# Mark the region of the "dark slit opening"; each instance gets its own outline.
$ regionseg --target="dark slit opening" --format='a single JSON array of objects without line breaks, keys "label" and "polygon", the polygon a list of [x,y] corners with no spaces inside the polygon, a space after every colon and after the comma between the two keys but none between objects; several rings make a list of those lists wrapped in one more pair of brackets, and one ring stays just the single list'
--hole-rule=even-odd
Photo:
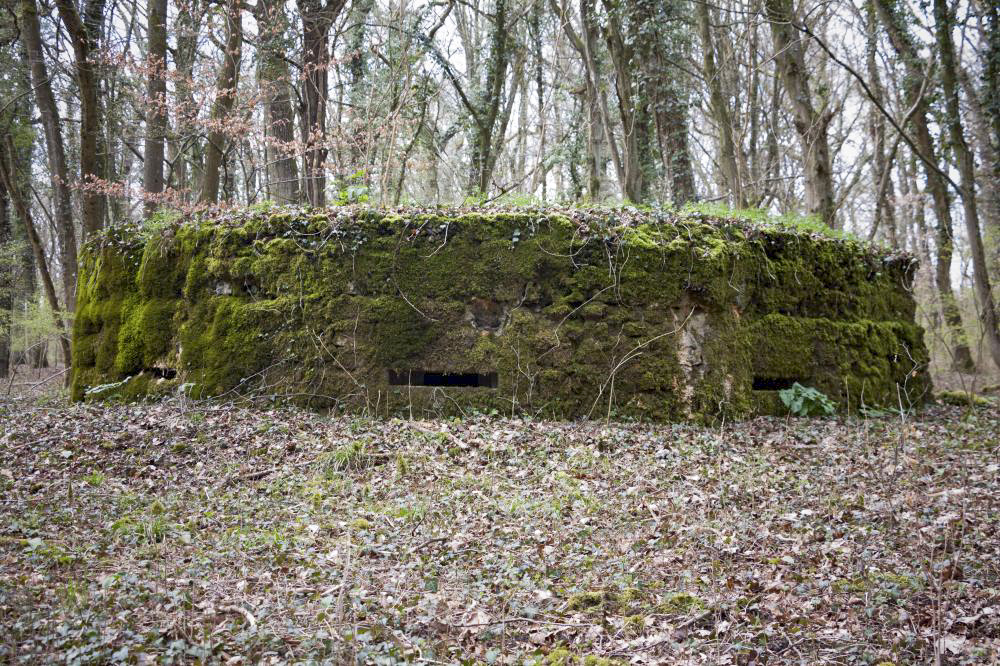
[{"label": "dark slit opening", "polygon": [[783,390],[791,388],[794,384],[800,380],[792,378],[753,377],[752,390]]},{"label": "dark slit opening", "polygon": [[487,388],[496,388],[498,383],[498,377],[496,372],[479,373],[471,372],[463,373],[435,372],[423,370],[405,370],[401,371],[389,370],[389,384],[396,386],[416,386],[435,387],[468,388],[480,387]]}]

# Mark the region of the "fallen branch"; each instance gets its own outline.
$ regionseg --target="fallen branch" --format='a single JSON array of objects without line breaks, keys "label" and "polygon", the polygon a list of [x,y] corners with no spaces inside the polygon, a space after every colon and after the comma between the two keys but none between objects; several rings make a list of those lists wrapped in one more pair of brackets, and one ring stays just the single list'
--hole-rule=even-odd
[{"label": "fallen branch", "polygon": [[420,551],[426,547],[434,543],[443,542],[448,540],[451,536],[447,536],[443,537],[438,537],[429,539],[414,547],[409,550],[408,553],[410,555],[414,554]]},{"label": "fallen branch", "polygon": [[240,606],[232,605],[219,606],[220,611],[235,613],[242,615],[250,626],[251,630],[256,631],[257,623],[253,615],[247,610]]}]

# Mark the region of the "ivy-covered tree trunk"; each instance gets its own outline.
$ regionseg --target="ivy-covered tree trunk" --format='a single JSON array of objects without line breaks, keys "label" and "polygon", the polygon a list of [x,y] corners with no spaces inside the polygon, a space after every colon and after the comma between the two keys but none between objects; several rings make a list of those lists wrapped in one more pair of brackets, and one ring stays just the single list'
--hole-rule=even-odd
[{"label": "ivy-covered tree trunk", "polygon": [[659,152],[658,156],[672,202],[679,206],[695,200],[695,189],[691,154],[688,138],[689,115],[688,110],[689,84],[687,74],[675,64],[683,60],[690,45],[689,26],[677,13],[673,3],[665,3],[654,0],[634,0],[627,3],[628,31],[627,39],[634,45],[639,64],[638,73],[639,88],[643,90],[656,133]]},{"label": "ivy-covered tree trunk", "polygon": [[905,16],[894,0],[874,0],[879,19],[883,22],[895,51],[901,56],[905,72],[903,82],[904,104],[912,110],[911,119],[915,142],[931,196],[937,222],[936,233],[937,254],[934,269],[935,283],[951,348],[953,369],[970,373],[976,369],[951,282],[951,265],[954,252],[951,202],[946,183],[938,167],[939,162],[929,126],[928,105],[924,88],[924,78],[929,69],[927,63],[920,57],[916,44],[908,30]]},{"label": "ivy-covered tree trunk", "polygon": [[[372,119],[372,109],[369,103],[370,94],[365,85],[368,72],[368,59],[366,49],[366,28],[369,21],[369,15],[374,7],[374,0],[356,0],[351,5],[349,23],[351,27],[349,36],[347,69],[349,85],[347,97],[347,113],[350,131],[350,164],[357,168],[365,168],[364,175],[367,185],[368,181],[372,146],[372,133],[369,124]],[[397,108],[397,101],[389,108]]]},{"label": "ivy-covered tree trunk", "polygon": [[946,120],[952,150],[956,159],[961,182],[961,195],[966,233],[973,265],[973,282],[982,322],[984,338],[995,365],[1000,369],[1000,322],[992,292],[980,226],[980,221],[976,198],[976,185],[974,159],[966,141],[959,100],[956,56],[952,33],[954,26],[954,16],[944,0],[934,0],[935,32],[941,66],[941,79],[945,102]]},{"label": "ivy-covered tree trunk", "polygon": [[986,232],[987,252],[990,256],[994,265],[997,279],[1000,279],[1000,10],[995,3],[985,2],[984,6],[988,40],[982,77],[982,99],[980,115],[982,119],[981,131],[977,132],[979,138],[977,142],[984,158],[982,167],[987,176],[984,180],[991,193],[986,221]]},{"label": "ivy-covered tree trunk", "polygon": [[832,116],[822,103],[818,109],[814,103],[809,74],[805,60],[805,47],[793,23],[797,20],[791,0],[765,0],[765,7],[771,30],[776,65],[787,92],[794,120],[794,125],[800,141],[805,180],[806,205],[810,213],[818,216],[823,223],[832,228],[837,228],[831,157],[828,139],[828,127]]},{"label": "ivy-covered tree trunk", "polygon": [[727,97],[724,93],[722,79],[715,60],[715,44],[710,20],[709,5],[705,2],[695,2],[695,9],[702,46],[703,71],[709,90],[709,110],[718,129],[719,152],[718,161],[723,180],[730,194],[730,200],[739,208],[746,208],[747,200],[743,187],[743,180],[736,157],[736,148],[733,130],[733,122]]}]

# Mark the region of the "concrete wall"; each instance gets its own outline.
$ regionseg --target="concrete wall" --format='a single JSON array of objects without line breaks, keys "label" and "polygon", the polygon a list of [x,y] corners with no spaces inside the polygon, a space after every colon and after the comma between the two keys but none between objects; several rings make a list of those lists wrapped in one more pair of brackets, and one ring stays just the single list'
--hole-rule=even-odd
[{"label": "concrete wall", "polygon": [[928,395],[927,354],[909,290],[915,262],[857,242],[769,224],[692,215],[676,217],[619,210],[490,211],[339,208],[319,213],[262,207],[211,219],[161,220],[145,229],[116,229],[89,245],[83,252],[74,343],[73,395],[77,399],[135,398],[183,390],[192,397],[246,397],[385,414],[466,413],[472,410],[524,413],[549,418],[622,417],[707,420],[781,410],[775,391],[796,381],[821,389],[845,408],[920,403]]}]

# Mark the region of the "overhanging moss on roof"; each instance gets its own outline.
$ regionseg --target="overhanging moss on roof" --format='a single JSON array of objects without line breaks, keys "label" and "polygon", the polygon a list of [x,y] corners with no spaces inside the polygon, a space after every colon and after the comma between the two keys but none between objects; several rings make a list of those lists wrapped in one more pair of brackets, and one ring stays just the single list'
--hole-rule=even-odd
[{"label": "overhanging moss on roof", "polygon": [[909,289],[916,263],[911,258],[858,242],[760,222],[691,214],[682,216],[625,209],[378,209],[347,207],[318,210],[259,207],[234,212],[110,230],[83,250],[75,331],[74,397],[81,400],[92,386],[116,386],[90,395],[138,397],[183,386],[192,396],[263,396],[315,406],[340,406],[382,414],[494,409],[563,418],[612,414],[666,420],[746,415],[773,406],[773,387],[795,380],[817,386],[847,407],[921,401],[929,386],[925,350]]}]

